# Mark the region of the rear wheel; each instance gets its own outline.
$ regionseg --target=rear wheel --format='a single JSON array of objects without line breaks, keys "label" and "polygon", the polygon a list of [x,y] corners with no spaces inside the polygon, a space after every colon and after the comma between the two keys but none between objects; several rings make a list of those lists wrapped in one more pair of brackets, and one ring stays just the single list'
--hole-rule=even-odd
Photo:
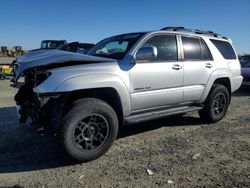
[{"label": "rear wheel", "polygon": [[99,157],[105,153],[109,149],[113,143],[117,135],[118,131],[118,120],[117,116],[115,112],[110,105],[105,102],[98,99],[92,98],[86,98],[75,101],[72,108],[66,117],[62,132],[62,137],[63,145],[65,149],[73,158],[83,162],[93,160]]},{"label": "rear wheel", "polygon": [[198,112],[200,116],[205,122],[210,123],[215,123],[221,120],[226,114],[230,101],[230,96],[227,88],[223,85],[218,84],[214,84],[204,104],[204,108]]}]

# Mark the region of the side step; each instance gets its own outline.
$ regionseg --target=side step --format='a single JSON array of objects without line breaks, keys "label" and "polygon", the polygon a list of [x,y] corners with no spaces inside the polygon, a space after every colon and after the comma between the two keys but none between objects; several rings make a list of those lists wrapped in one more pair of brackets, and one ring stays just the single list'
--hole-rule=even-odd
[{"label": "side step", "polygon": [[130,116],[124,117],[124,124],[131,124],[148,121],[150,120],[161,119],[159,118],[175,115],[185,113],[193,111],[196,111],[202,109],[202,106],[181,106],[183,107],[178,107],[170,109],[166,109],[154,111],[147,112],[143,113],[135,114]]}]

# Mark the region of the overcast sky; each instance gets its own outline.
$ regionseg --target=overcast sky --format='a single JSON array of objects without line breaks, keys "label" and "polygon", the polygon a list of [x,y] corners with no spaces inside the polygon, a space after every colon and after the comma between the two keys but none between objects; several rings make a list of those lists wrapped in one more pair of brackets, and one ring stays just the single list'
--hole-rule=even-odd
[{"label": "overcast sky", "polygon": [[65,39],[69,42],[74,41],[87,42],[91,42],[95,43],[104,38],[110,36],[123,33],[130,32],[153,30],[159,29],[166,26],[181,26],[198,29],[209,30],[219,33],[232,39],[238,53],[250,53],[250,0],[211,0],[207,1],[197,0],[190,0],[186,1],[176,0],[172,1],[162,0],[109,0],[101,1],[93,0],[89,1],[65,0],[19,0],[1,1],[0,12],[1,12],[0,39],[0,45],[5,45],[9,47],[16,45],[21,45],[26,49],[33,49],[39,47],[41,40],[48,39]]}]

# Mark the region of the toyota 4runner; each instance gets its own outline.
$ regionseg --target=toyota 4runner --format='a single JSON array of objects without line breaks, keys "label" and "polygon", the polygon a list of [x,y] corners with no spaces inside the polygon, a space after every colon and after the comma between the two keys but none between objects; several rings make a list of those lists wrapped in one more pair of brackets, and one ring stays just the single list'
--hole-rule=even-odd
[{"label": "toyota 4runner", "polygon": [[214,123],[219,121],[225,116],[230,103],[231,93],[235,91],[240,87],[242,80],[240,64],[230,39],[210,31],[193,30],[180,27],[168,27],[155,31],[123,34],[104,39],[92,48],[86,55],[54,50],[27,59],[20,57],[16,63],[15,82],[23,75],[26,80],[15,96],[20,123],[31,122],[32,125],[37,124],[41,125],[60,134],[64,148],[72,157],[80,161],[89,161],[97,158],[105,153],[109,149],[116,138],[119,128],[126,124],[131,124],[193,111],[198,111],[201,118],[208,123]]}]

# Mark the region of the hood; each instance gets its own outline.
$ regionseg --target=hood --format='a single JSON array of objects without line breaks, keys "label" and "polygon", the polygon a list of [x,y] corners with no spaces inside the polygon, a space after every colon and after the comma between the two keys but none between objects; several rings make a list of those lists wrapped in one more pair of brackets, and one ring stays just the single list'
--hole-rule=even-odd
[{"label": "hood", "polygon": [[26,54],[26,56],[20,56],[17,60],[18,68],[17,66],[16,75],[16,80],[20,75],[21,73],[31,68],[36,68],[40,67],[53,65],[64,66],[68,66],[78,64],[90,63],[107,62],[114,62],[117,60],[106,58],[87,55],[57,50],[43,50],[41,51],[33,51],[32,54]]},{"label": "hood", "polygon": [[31,58],[42,56],[52,50],[40,49],[35,49],[37,50],[33,50],[29,51],[29,52],[17,57],[17,61],[21,62],[27,60]]}]

